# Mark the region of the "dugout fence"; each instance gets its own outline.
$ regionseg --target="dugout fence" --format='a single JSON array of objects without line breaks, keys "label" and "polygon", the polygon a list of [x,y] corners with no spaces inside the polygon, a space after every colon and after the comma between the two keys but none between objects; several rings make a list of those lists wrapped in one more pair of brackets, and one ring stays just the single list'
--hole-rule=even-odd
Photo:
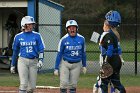
[{"label": "dugout fence", "polygon": [[[66,34],[65,28],[65,24],[67,20],[71,18],[75,19],[78,23],[79,27],[79,33],[83,35],[84,36],[86,40],[86,44],[87,62],[88,73],[98,73],[100,67],[98,62],[99,60],[99,56],[100,52],[98,46],[99,45],[95,43],[90,41],[91,36],[93,32],[93,31],[97,32],[101,34],[103,31],[102,29],[103,25],[103,21],[99,24],[100,23],[89,22],[85,22],[86,20],[80,19],[73,14],[70,15],[73,17],[66,17],[65,10],[62,12],[62,16],[61,17],[57,17],[59,15],[56,13],[53,12],[55,11],[48,11],[49,16],[47,18],[43,18],[46,14],[42,12],[39,12],[44,9],[45,9],[45,6],[41,6],[39,3],[40,0],[37,0],[36,3],[37,4],[36,8],[38,27],[37,27],[43,36],[43,40],[44,38],[45,42],[48,42],[47,45],[45,52],[45,62],[47,62],[43,68],[42,72],[52,72],[54,69],[55,58],[56,58],[58,42],[59,42],[60,38]],[[140,46],[139,48],[140,40],[140,31],[139,33],[140,27],[140,17],[138,11],[139,7],[137,7],[137,0],[136,1],[136,2],[131,5],[134,6],[134,12],[133,12],[135,17],[134,17],[133,21],[129,21],[129,19],[127,19],[123,20],[123,15],[121,15],[122,17],[122,23],[119,28],[119,31],[121,38],[122,55],[124,60],[125,61],[121,71],[122,74],[136,74],[134,75],[140,74],[140,68],[138,68],[140,65]],[[49,22],[45,23],[45,20],[49,19]],[[61,20],[61,22],[54,22],[57,20]],[[43,34],[47,32],[49,33],[47,34]],[[103,17],[102,15],[102,17],[101,20]],[[54,56],[49,56],[52,55]]]}]

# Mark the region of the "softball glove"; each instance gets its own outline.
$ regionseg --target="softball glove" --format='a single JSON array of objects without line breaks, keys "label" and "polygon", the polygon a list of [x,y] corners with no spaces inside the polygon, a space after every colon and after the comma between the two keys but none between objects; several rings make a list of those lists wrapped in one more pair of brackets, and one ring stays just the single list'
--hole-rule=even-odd
[{"label": "softball glove", "polygon": [[107,78],[113,74],[113,69],[111,65],[107,62],[103,62],[102,66],[100,70],[100,77],[103,78]]}]

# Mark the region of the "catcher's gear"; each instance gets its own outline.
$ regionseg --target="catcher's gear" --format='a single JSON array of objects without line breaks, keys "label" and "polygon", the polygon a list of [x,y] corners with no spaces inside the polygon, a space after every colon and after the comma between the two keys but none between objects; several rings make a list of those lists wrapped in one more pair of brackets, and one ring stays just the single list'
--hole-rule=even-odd
[{"label": "catcher's gear", "polygon": [[100,77],[103,78],[107,78],[113,74],[113,69],[111,65],[107,62],[103,62],[100,72]]},{"label": "catcher's gear", "polygon": [[93,87],[93,93],[102,93],[102,92],[101,88],[96,86],[96,84],[94,84]]},{"label": "catcher's gear", "polygon": [[10,71],[13,75],[14,74],[16,73],[15,70],[15,66],[11,66]]},{"label": "catcher's gear", "polygon": [[103,61],[103,57],[101,53],[99,56],[99,61],[100,67],[102,67]]},{"label": "catcher's gear", "polygon": [[121,17],[119,12],[118,11],[114,11],[112,10],[108,12],[105,16],[106,20],[110,21],[111,22],[116,22],[121,23]]},{"label": "catcher's gear", "polygon": [[119,12],[115,11],[112,11],[112,10],[108,12],[105,16],[106,20],[108,21],[111,26],[116,27],[120,25],[121,21],[121,17]]}]

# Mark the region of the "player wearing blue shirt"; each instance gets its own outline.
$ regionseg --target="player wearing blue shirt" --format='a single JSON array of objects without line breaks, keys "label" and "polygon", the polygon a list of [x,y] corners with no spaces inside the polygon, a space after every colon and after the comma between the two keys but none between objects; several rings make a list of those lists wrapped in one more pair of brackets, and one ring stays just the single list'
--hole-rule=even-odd
[{"label": "player wearing blue shirt", "polygon": [[21,22],[22,32],[16,35],[14,39],[13,46],[13,52],[11,66],[11,73],[15,73],[15,67],[17,60],[16,60],[18,56],[18,70],[20,81],[19,93],[33,93],[34,90],[36,86],[37,72],[38,68],[41,68],[43,65],[44,52],[44,48],[45,48],[43,40],[41,36],[38,32],[33,31],[34,26],[35,22],[33,17],[29,16],[26,16],[22,18]]},{"label": "player wearing blue shirt", "polygon": [[58,53],[56,59],[54,75],[58,75],[59,66],[60,64],[60,93],[66,93],[68,86],[69,88],[69,92],[72,93],[76,93],[76,88],[80,73],[81,67],[82,65],[83,69],[83,72],[86,73],[86,53],[85,42],[85,38],[81,35],[77,33],[78,29],[78,25],[76,21],[74,20],[68,20],[66,24],[66,29],[68,33],[64,36],[61,39],[58,46]]},{"label": "player wearing blue shirt", "polygon": [[[120,26],[121,21],[121,17],[119,13],[116,11],[110,11],[105,15],[106,21],[105,19],[103,28],[104,32],[102,34],[100,38],[99,45],[100,45],[99,48],[100,46],[101,55],[103,58],[103,62],[107,61],[112,67],[113,69],[113,74],[110,76],[106,78],[101,78],[101,82],[99,87],[101,88],[101,92],[104,93],[108,93],[108,85],[111,81],[111,83],[114,88],[114,90],[112,92],[114,93],[115,90],[115,92],[119,91],[121,93],[126,93],[124,86],[121,84],[120,77],[120,70],[122,65],[122,61],[120,56],[121,54],[121,50],[119,46],[119,41],[120,37],[118,37],[116,28],[117,28],[119,24]],[[116,90],[117,88],[117,91]]]}]

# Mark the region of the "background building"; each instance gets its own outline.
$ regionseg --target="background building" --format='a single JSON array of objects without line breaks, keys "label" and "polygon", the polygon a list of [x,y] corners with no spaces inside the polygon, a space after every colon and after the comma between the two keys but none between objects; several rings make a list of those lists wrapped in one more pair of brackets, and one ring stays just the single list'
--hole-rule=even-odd
[{"label": "background building", "polygon": [[[61,36],[61,26],[53,27],[51,26],[47,27],[47,25],[56,24],[61,24],[61,11],[63,11],[64,7],[64,6],[49,0],[7,0],[5,1],[0,1],[0,47],[1,51],[0,55],[0,59],[5,60],[11,56],[12,55],[12,51],[11,50],[13,41],[15,34],[19,33],[20,31],[20,24],[22,17],[27,15],[32,16],[35,18],[37,24],[35,30],[40,32],[41,33],[45,43],[46,49],[46,51],[56,50],[57,48],[58,43]],[[54,53],[47,53],[45,52],[44,66],[42,70],[51,69],[53,69],[55,60],[56,52]],[[47,65],[52,62],[54,62],[50,65]],[[8,64],[10,63],[9,61]],[[55,44],[54,42],[55,40]],[[39,26],[40,25],[42,26]]]}]

